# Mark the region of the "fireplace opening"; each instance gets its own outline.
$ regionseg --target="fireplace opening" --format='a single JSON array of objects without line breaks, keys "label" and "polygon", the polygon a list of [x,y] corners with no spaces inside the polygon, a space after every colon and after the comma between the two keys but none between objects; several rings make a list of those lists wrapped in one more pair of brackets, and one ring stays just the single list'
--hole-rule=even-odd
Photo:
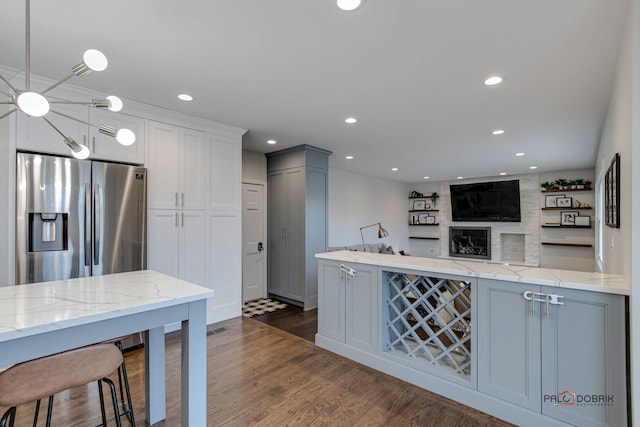
[{"label": "fireplace opening", "polygon": [[454,257],[461,257],[483,259],[491,260],[491,246],[490,241],[491,231],[491,227],[449,227],[449,256]]}]

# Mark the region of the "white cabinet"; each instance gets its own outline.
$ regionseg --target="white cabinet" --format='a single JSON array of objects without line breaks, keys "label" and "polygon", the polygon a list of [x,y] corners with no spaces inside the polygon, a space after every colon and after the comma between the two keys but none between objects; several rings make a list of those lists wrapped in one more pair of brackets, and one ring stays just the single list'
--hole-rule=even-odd
[{"label": "white cabinet", "polygon": [[179,127],[159,122],[149,121],[149,149],[148,166],[149,174],[148,195],[149,209],[205,209],[205,190],[207,173],[205,167],[208,152],[203,132]]},{"label": "white cabinet", "polygon": [[[131,164],[144,164],[145,147],[146,143],[145,120],[140,118],[118,113],[75,105],[55,104],[53,109],[85,123],[70,119],[52,112],[45,117],[66,136],[73,138],[76,142],[87,146],[91,152],[90,159],[113,161]],[[24,150],[69,156],[70,150],[61,135],[42,118],[29,117],[24,114],[18,114],[18,133],[17,146],[18,150]],[[103,124],[111,126],[117,129],[128,128],[136,134],[136,142],[129,146],[124,146],[118,143],[115,138],[99,133],[97,128],[86,124],[87,122],[99,126]]]},{"label": "white cabinet", "polygon": [[89,147],[92,153],[91,158],[103,160],[115,161],[132,164],[145,164],[146,131],[145,120],[140,118],[123,114],[97,109],[89,109],[89,119],[91,123],[97,126],[103,125],[108,125],[118,129],[127,128],[134,132],[136,136],[136,140],[134,144],[126,146],[119,143],[112,137],[99,133],[98,129],[94,127],[89,127]]},{"label": "white cabinet", "polygon": [[618,426],[627,424],[627,415],[625,336],[625,296],[481,279],[478,289],[478,390],[573,425],[588,426]]},{"label": "white cabinet", "polygon": [[[70,150],[64,141],[64,137],[40,117],[30,117],[22,113],[17,115],[17,135],[16,146],[18,150],[32,151],[51,154],[69,156]],[[88,127],[87,125],[53,113],[49,113],[46,117],[55,126],[66,136],[72,138],[79,144],[87,144]],[[83,106],[73,105],[55,104],[55,110],[82,121],[87,122],[88,118],[88,108]]]},{"label": "white cabinet", "polygon": [[319,281],[318,334],[371,353],[377,353],[378,343],[378,267],[363,264],[347,263],[320,260],[318,266]]},{"label": "white cabinet", "polygon": [[235,141],[229,138],[211,134],[207,134],[208,164],[207,172],[208,176],[207,180],[208,184],[206,195],[206,209],[210,210],[225,211],[232,210],[236,211],[241,209],[242,198],[241,194],[242,172],[242,146]]},{"label": "white cabinet", "polygon": [[205,214],[201,211],[153,210],[149,210],[148,217],[148,232],[149,236],[148,257],[148,268],[157,271],[200,285],[205,285],[205,237],[204,233],[205,223]]}]

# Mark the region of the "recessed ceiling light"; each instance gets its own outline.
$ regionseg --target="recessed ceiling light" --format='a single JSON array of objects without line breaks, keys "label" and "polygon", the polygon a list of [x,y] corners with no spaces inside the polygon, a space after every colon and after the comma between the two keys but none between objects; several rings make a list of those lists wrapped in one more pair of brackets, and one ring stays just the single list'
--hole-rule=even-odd
[{"label": "recessed ceiling light", "polygon": [[399,168],[395,167],[390,170],[394,171],[398,171],[398,169]]},{"label": "recessed ceiling light", "polygon": [[345,156],[345,159],[348,160],[353,160],[354,158],[354,156],[350,155]]},{"label": "recessed ceiling light", "polygon": [[463,176],[458,176],[457,179],[463,179]]},{"label": "recessed ceiling light", "polygon": [[423,180],[424,179],[426,180],[430,178],[429,176],[428,176],[424,176]]},{"label": "recessed ceiling light", "polygon": [[501,172],[500,175],[503,176],[507,175],[507,173],[505,172]]},{"label": "recessed ceiling light", "polygon": [[277,142],[276,140],[270,139],[272,140],[268,140],[267,143],[267,144],[271,145],[275,145]]},{"label": "recessed ceiling light", "polygon": [[503,80],[503,78],[499,76],[491,76],[484,81],[484,84],[490,86],[496,85],[502,82]]},{"label": "recessed ceiling light", "polygon": [[493,135],[501,135],[505,133],[505,131],[501,129],[497,129],[492,132]]},{"label": "recessed ceiling light", "polygon": [[364,0],[337,0],[336,2],[338,7],[342,10],[347,11],[352,11],[356,10],[364,5]]},{"label": "recessed ceiling light", "polygon": [[526,154],[523,152],[522,152],[515,153],[515,156],[520,157],[520,156],[524,156]]},{"label": "recessed ceiling light", "polygon": [[537,166],[530,166],[529,169],[534,170],[538,168]]},{"label": "recessed ceiling light", "polygon": [[193,101],[194,98],[191,95],[184,93],[178,95],[178,99],[189,102],[189,101]]},{"label": "recessed ceiling light", "polygon": [[353,124],[357,122],[357,119],[353,117],[349,117],[345,119],[345,123],[349,124]]}]

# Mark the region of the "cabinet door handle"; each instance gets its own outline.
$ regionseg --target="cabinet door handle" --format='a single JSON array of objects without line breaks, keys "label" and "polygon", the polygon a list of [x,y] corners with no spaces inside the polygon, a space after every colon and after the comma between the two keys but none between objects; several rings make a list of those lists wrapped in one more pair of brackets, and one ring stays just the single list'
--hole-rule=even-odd
[{"label": "cabinet door handle", "polygon": [[340,270],[344,272],[347,275],[354,277],[356,276],[357,272],[356,270],[343,264],[340,265]]},{"label": "cabinet door handle", "polygon": [[175,222],[174,224],[177,228],[178,224],[178,214],[176,211],[175,216]]},{"label": "cabinet door handle", "polygon": [[181,213],[181,226],[184,227],[184,213]]},{"label": "cabinet door handle", "polygon": [[563,302],[559,300],[564,298],[565,297],[555,294],[546,294],[546,317],[549,318],[550,316],[550,309],[549,305],[564,305],[564,302]]},{"label": "cabinet door handle", "polygon": [[95,153],[96,139],[94,135],[92,138],[92,152]]},{"label": "cabinet door handle", "polygon": [[184,192],[182,192],[181,195],[181,207],[184,207],[184,201],[185,197],[184,196]]},{"label": "cabinet door handle", "polygon": [[175,192],[175,199],[174,203],[177,208],[178,206],[178,192]]}]

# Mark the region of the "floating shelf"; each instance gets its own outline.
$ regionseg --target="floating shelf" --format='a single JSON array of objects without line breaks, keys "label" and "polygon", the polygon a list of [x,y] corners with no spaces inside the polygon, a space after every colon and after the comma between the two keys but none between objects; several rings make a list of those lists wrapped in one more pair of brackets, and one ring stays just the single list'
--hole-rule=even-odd
[{"label": "floating shelf", "polygon": [[424,237],[410,236],[409,239],[426,240],[440,240],[440,238],[438,237]]},{"label": "floating shelf", "polygon": [[439,212],[439,210],[437,209],[425,209],[421,210],[410,210],[407,212]]},{"label": "floating shelf", "polygon": [[554,210],[558,211],[563,210],[590,210],[594,208],[592,207],[544,207],[540,209],[543,210]]},{"label": "floating shelf", "polygon": [[437,223],[433,224],[407,224],[410,226],[439,226],[439,224]]},{"label": "floating shelf", "polygon": [[586,191],[592,191],[593,189],[593,187],[592,187],[588,189],[584,188],[585,189],[570,189],[556,190],[558,189],[550,190],[542,190],[541,193],[550,193],[567,192]]},{"label": "floating shelf", "polygon": [[582,229],[590,229],[593,227],[591,226],[575,226],[557,225],[541,225],[542,228],[563,228]]},{"label": "floating shelf", "polygon": [[579,247],[590,248],[594,246],[591,244],[586,244],[570,243],[550,242],[541,242],[542,245],[553,246],[558,246],[575,247]]}]

